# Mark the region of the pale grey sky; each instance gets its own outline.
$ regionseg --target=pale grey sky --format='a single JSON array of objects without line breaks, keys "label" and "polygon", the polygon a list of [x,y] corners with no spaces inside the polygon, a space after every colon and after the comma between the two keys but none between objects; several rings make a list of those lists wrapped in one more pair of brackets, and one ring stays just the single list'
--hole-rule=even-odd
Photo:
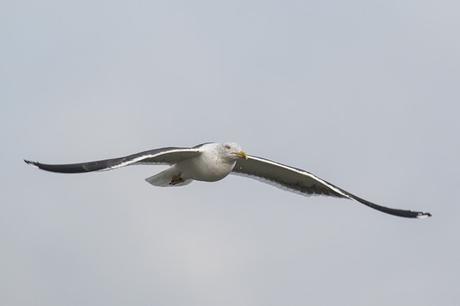
[{"label": "pale grey sky", "polygon": [[[0,85],[2,150],[0,236],[0,304],[9,306],[154,305],[237,305],[448,306],[460,305],[459,174],[460,28],[459,1],[48,1],[19,0],[0,3]],[[240,177],[231,177],[214,184],[196,182],[186,187],[173,189],[155,188],[142,181],[163,167],[128,167],[116,171],[81,175],[60,175],[39,171],[22,163],[22,158],[51,162],[73,162],[113,157],[162,146],[189,146],[206,141],[238,141],[249,153],[304,168],[358,195],[391,207],[430,211],[434,218],[422,221],[389,216],[350,201],[317,197],[307,198]]]}]

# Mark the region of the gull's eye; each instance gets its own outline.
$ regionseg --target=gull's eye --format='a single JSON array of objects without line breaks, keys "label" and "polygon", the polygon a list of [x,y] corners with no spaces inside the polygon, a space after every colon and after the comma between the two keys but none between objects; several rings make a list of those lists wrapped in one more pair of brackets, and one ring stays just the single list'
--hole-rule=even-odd
[{"label": "gull's eye", "polygon": [[224,145],[224,148],[228,150],[231,148],[230,145]]}]

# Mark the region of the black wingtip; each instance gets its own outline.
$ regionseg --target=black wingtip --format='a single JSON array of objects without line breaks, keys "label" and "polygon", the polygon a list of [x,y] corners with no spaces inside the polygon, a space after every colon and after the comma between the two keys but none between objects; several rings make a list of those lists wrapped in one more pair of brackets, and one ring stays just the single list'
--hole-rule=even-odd
[{"label": "black wingtip", "polygon": [[407,210],[392,208],[384,206],[378,205],[376,204],[354,195],[341,189],[344,192],[352,199],[353,199],[363,204],[372,208],[391,215],[407,218],[411,218],[422,219],[428,218],[432,216],[431,213],[425,212]]},{"label": "black wingtip", "polygon": [[432,214],[427,212],[419,212],[416,218],[419,219],[423,219],[427,218],[432,217]]},{"label": "black wingtip", "polygon": [[24,161],[26,164],[30,164],[34,166],[38,166],[38,162],[36,162],[24,159]]}]

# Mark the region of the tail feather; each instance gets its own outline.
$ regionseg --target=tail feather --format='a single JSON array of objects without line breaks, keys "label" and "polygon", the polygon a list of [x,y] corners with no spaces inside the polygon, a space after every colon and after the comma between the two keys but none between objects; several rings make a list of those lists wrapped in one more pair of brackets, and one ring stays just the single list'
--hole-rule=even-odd
[{"label": "tail feather", "polygon": [[180,175],[180,172],[173,166],[157,174],[147,178],[145,180],[152,185],[160,187],[172,187],[183,186],[188,184],[192,182],[192,179],[185,180],[185,181],[173,184],[171,183],[173,179],[174,176],[176,176]]}]

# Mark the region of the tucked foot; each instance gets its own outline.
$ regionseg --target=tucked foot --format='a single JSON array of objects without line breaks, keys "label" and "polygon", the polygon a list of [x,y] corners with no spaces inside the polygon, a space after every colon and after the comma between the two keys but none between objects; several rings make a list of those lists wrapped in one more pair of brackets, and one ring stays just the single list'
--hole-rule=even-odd
[{"label": "tucked foot", "polygon": [[181,183],[185,181],[180,175],[176,175],[172,177],[170,182],[169,185],[175,185]]}]

